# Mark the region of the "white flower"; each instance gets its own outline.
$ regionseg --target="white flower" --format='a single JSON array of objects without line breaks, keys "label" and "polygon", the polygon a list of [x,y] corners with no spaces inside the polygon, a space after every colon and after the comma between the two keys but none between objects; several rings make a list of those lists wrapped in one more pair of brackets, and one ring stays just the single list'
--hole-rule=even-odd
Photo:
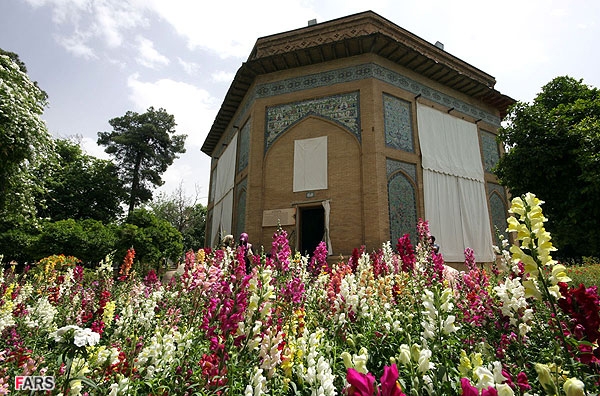
[{"label": "white flower", "polygon": [[443,330],[444,334],[448,335],[449,334],[457,331],[458,327],[456,326],[455,325],[455,316],[453,315],[449,315],[444,322],[443,326]]},{"label": "white flower", "polygon": [[95,332],[88,328],[83,329],[79,329],[75,330],[74,335],[74,344],[79,347],[86,346],[86,345],[93,346],[97,344],[100,340],[100,334]]},{"label": "white flower", "polygon": [[432,354],[431,350],[427,349],[423,349],[422,351],[421,349],[420,355],[418,359],[418,370],[420,373],[424,373],[428,370],[434,368],[434,365],[430,361]]},{"label": "white flower", "polygon": [[62,327],[55,331],[49,334],[50,337],[54,339],[55,342],[61,343],[65,342],[64,336],[68,331],[73,330],[77,330],[82,329],[78,326],[74,325],[69,325]]},{"label": "white flower", "polygon": [[490,387],[494,387],[494,376],[491,371],[483,366],[479,366],[473,370],[474,374],[478,381],[476,387],[479,389],[484,389]]},{"label": "white flower", "polygon": [[410,348],[407,344],[403,344],[400,346],[400,350],[399,359],[400,363],[407,365],[410,363],[411,359],[411,353]]},{"label": "white flower", "polygon": [[514,396],[514,391],[512,390],[508,384],[497,384],[496,387],[497,393],[498,391],[498,396]]}]

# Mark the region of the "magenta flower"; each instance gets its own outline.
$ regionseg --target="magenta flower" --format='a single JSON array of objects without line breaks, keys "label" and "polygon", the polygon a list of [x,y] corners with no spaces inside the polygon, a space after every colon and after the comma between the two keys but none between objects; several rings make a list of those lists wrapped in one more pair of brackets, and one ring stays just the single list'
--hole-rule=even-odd
[{"label": "magenta flower", "polygon": [[460,383],[461,381],[462,396],[479,396],[479,392],[477,388],[472,385],[471,384],[469,379],[467,378],[461,378]]},{"label": "magenta flower", "polygon": [[402,270],[405,272],[412,272],[414,268],[416,262],[416,258],[414,253],[414,249],[411,243],[409,234],[405,234],[405,235],[398,239],[398,244],[397,242],[396,248],[401,258],[402,264]]},{"label": "magenta flower", "polygon": [[327,261],[328,251],[327,246],[325,242],[321,241],[316,248],[310,261],[309,266],[309,272],[317,277],[321,272],[330,272]]},{"label": "magenta flower", "polygon": [[495,388],[490,386],[487,389],[483,389],[481,395],[482,396],[498,396],[498,392]]},{"label": "magenta flower", "polygon": [[528,383],[528,379],[526,373],[522,371],[518,373],[517,378],[517,384],[521,391],[526,391],[530,389],[531,389],[531,387]]},{"label": "magenta flower", "polygon": [[398,382],[397,381],[399,376],[396,364],[392,364],[391,366],[385,366],[383,375],[380,379],[380,388],[377,394],[379,396],[405,396]]},{"label": "magenta flower", "polygon": [[374,396],[374,388],[375,378],[371,373],[365,374],[359,372],[353,368],[348,368],[346,378],[350,386],[347,390],[347,396]]},{"label": "magenta flower", "polygon": [[[347,396],[373,396],[375,391],[375,378],[371,373],[365,374],[361,373],[353,368],[349,368],[347,372],[347,382],[351,385],[346,391]],[[401,387],[397,381],[399,376],[396,364],[392,364],[391,366],[384,366],[384,372],[380,379],[380,385],[377,390],[376,396],[406,396],[402,391]]]}]

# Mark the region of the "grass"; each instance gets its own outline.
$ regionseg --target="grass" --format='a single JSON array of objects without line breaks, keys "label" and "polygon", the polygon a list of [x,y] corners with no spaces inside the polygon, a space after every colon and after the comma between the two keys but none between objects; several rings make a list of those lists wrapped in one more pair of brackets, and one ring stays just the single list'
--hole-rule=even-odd
[{"label": "grass", "polygon": [[587,287],[596,286],[600,289],[600,260],[597,258],[585,258],[582,264],[578,265],[571,265],[567,266],[567,274],[572,280],[571,284],[575,286],[581,284]]}]

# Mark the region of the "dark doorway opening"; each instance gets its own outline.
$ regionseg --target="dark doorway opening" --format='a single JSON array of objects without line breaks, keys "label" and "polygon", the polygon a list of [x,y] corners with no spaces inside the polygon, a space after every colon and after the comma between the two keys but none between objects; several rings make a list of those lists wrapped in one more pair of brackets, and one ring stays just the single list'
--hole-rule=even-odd
[{"label": "dark doorway opening", "polygon": [[324,209],[321,205],[317,207],[313,207],[299,208],[300,214],[300,224],[299,247],[300,253],[304,255],[307,254],[312,255],[318,244],[322,241],[325,231],[324,221],[325,219]]}]

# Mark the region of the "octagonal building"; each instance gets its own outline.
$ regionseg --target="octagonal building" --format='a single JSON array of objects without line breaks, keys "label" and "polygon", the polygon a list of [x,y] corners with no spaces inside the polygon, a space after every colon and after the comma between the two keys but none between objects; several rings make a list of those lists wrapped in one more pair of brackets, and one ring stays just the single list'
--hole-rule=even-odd
[{"label": "octagonal building", "polygon": [[447,262],[464,262],[464,248],[473,248],[478,262],[492,262],[495,229],[506,229],[507,193],[491,171],[503,152],[495,139],[502,118],[514,100],[494,89],[494,77],[444,51],[442,43],[431,44],[373,12],[369,11],[322,23],[310,22],[307,27],[259,38],[245,63],[239,68],[201,150],[212,158],[207,220],[206,245],[217,246],[221,235],[248,232],[252,244],[269,252],[273,234],[279,225],[287,231],[291,247],[303,253],[312,253],[319,241],[326,241],[331,256],[350,255],[353,249],[364,245],[369,252],[408,233],[416,244],[416,225],[419,218],[427,220]]}]

